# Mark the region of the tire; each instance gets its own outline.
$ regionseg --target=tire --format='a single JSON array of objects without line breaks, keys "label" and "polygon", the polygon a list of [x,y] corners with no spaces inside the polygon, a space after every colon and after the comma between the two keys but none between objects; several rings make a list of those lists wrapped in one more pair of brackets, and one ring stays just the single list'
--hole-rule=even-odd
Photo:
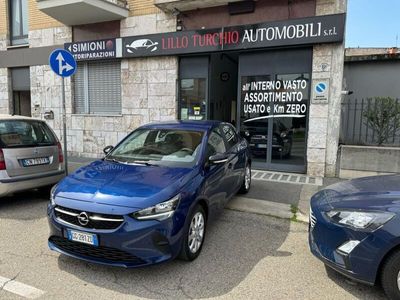
[{"label": "tire", "polygon": [[388,259],[386,259],[382,267],[381,280],[381,284],[383,289],[385,293],[389,299],[400,299],[400,281],[398,284],[398,277],[400,280],[400,250],[391,255]]},{"label": "tire", "polygon": [[[193,211],[188,218],[189,222],[183,238],[181,251],[179,257],[181,259],[187,261],[192,261],[198,257],[202,249],[204,242],[206,230],[206,215],[204,210],[201,205],[197,205]],[[201,225],[200,228],[194,224],[199,221]],[[192,238],[190,237],[194,235],[192,234],[196,235]]]},{"label": "tire", "polygon": [[245,175],[241,186],[239,190],[240,195],[241,194],[245,194],[249,192],[251,187],[251,167],[249,163],[246,163],[245,171]]}]

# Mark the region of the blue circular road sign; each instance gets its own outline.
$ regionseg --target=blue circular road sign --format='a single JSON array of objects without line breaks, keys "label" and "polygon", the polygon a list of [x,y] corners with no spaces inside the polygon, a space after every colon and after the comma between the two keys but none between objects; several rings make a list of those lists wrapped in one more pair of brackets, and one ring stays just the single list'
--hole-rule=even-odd
[{"label": "blue circular road sign", "polygon": [[72,76],[75,72],[77,67],[77,64],[72,54],[69,52],[65,50],[61,49],[56,49],[50,54],[49,59],[49,64],[52,70],[59,76],[64,77],[68,77]]},{"label": "blue circular road sign", "polygon": [[318,83],[317,83],[315,87],[315,91],[318,93],[324,93],[327,87],[325,83],[321,82],[320,82]]}]

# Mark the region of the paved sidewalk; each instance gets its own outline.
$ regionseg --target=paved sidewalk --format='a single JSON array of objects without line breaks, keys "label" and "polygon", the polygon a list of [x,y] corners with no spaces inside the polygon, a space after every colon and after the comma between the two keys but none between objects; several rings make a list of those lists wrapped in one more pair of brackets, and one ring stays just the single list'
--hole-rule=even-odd
[{"label": "paved sidewalk", "polygon": [[[309,205],[311,197],[317,192],[327,186],[343,180],[338,178],[325,178],[311,177],[301,174],[294,174],[253,170],[252,183],[251,191],[243,197],[237,197],[229,203],[228,208],[248,212],[256,212],[262,214],[279,217],[288,216],[288,218],[304,222],[308,222],[309,214]],[[267,176],[260,176],[256,173],[273,173],[275,177],[281,178],[284,180],[275,180],[272,175],[269,180],[264,178]],[[253,201],[260,201],[265,202],[263,206]],[[299,179],[292,181],[292,177],[301,177]]]}]

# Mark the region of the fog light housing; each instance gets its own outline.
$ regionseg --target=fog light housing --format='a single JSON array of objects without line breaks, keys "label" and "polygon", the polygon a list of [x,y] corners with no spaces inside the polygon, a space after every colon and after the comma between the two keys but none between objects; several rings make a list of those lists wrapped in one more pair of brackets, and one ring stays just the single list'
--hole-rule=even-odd
[{"label": "fog light housing", "polygon": [[339,247],[337,249],[338,252],[347,255],[349,255],[354,249],[356,247],[360,244],[360,241],[356,240],[351,240],[346,242]]}]

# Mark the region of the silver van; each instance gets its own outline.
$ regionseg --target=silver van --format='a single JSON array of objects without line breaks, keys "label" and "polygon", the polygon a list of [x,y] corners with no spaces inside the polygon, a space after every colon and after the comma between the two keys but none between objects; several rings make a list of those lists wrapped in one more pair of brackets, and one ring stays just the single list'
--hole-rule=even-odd
[{"label": "silver van", "polygon": [[55,184],[64,177],[63,156],[61,145],[55,134],[44,121],[27,117],[6,115],[0,115],[0,197],[14,192],[36,188],[45,187]]}]

